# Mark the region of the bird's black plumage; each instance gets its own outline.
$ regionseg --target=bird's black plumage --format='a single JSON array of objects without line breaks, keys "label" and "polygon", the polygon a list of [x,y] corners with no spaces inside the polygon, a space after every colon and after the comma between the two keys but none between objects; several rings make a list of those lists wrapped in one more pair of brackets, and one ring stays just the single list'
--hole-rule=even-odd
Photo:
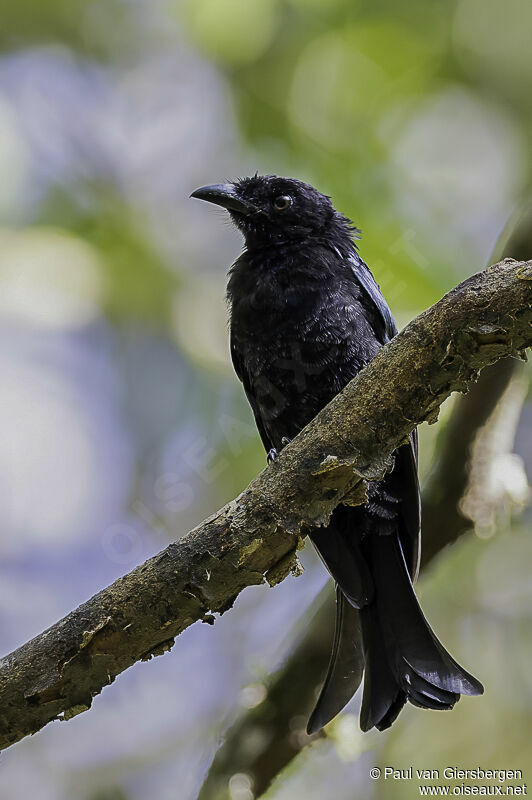
[{"label": "bird's black plumage", "polygon": [[[358,232],[348,219],[334,209],[329,198],[301,181],[269,175],[199,189],[192,195],[226,207],[245,240],[245,249],[230,271],[228,293],[231,315],[231,356],[249,401],[266,451],[273,457],[294,436],[356,375],[397,332],[393,317],[372,275],[358,253],[353,238]],[[337,585],[337,616],[332,655],[324,685],[308,726],[309,732],[317,731],[338,713],[354,694],[365,672],[360,727],[385,729],[394,721],[406,701],[423,708],[450,709],[462,694],[481,694],[482,685],[454,661],[435,636],[420,610],[413,588],[419,558],[420,508],[417,474],[417,432],[395,452],[395,468],[382,481],[368,485],[368,503],[359,507],[338,506],[327,527],[314,529],[309,536]]]}]

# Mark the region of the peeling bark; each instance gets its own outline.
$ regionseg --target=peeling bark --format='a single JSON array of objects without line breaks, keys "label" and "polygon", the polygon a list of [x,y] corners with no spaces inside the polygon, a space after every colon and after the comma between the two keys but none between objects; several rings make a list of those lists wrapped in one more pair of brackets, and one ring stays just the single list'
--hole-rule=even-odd
[{"label": "peeling bark", "polygon": [[308,526],[325,524],[335,506],[344,499],[351,504],[364,501],[363,480],[378,480],[392,464],[391,454],[417,424],[436,421],[440,405],[452,391],[464,391],[481,369],[505,356],[521,354],[532,344],[532,262],[518,262],[507,259],[462,283],[406,327],[282,452],[239,496],[184,537],[115,582],[59,622],[0,661],[0,748],[6,747],[56,719],[69,719],[90,707],[93,697],[131,664],[168,651],[181,631],[198,620],[213,623],[213,614],[227,611],[243,588],[267,581],[273,585],[298,566],[296,552]]}]

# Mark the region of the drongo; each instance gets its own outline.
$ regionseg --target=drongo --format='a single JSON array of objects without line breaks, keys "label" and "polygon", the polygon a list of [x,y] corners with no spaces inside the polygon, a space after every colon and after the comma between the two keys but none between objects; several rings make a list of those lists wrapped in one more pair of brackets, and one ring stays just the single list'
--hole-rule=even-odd
[{"label": "drongo", "polygon": [[[257,175],[230,183],[204,186],[191,195],[223,207],[244,236],[245,248],[230,270],[228,289],[232,361],[252,409],[269,462],[376,354],[398,331],[389,308],[354,242],[360,231],[332,206],[331,199],[300,180]],[[392,724],[407,700],[420,708],[451,709],[462,694],[481,694],[484,687],[449,655],[425,619],[412,587],[418,571],[420,548],[420,503],[417,470],[417,431],[395,453],[394,469],[380,481],[368,484],[368,502],[356,507],[338,505],[327,526],[313,529],[309,536],[336,585],[336,622],[331,659],[321,693],[308,724],[308,733],[318,731],[346,705],[365,676],[360,721],[362,730],[385,729]]]}]

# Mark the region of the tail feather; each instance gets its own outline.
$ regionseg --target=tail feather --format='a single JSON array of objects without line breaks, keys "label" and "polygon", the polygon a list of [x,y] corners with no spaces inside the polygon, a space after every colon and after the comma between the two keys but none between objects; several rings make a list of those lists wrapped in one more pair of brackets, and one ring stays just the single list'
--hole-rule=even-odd
[{"label": "tail feather", "polygon": [[340,506],[334,512],[329,526],[315,529],[309,534],[314,546],[327,569],[341,588],[344,595],[355,608],[360,608],[370,602],[373,592],[373,583],[366,564],[359,551],[357,542],[351,529],[352,525],[349,516],[350,509]]},{"label": "tail feather", "polygon": [[482,694],[482,684],[456,662],[439,641],[430,627],[419,606],[408,572],[398,536],[393,535],[369,536],[363,541],[363,551],[368,562],[375,586],[375,603],[361,611],[366,659],[366,670],[361,725],[363,731],[375,726],[380,729],[389,721],[395,698],[400,695],[415,705],[438,710],[451,709],[462,694]]},{"label": "tail feather", "polygon": [[392,668],[399,679],[403,680],[404,676],[414,673],[430,684],[451,693],[476,695],[483,692],[483,685],[453,659],[437,638],[423,614],[416,597],[406,566],[398,536],[368,536],[365,552],[369,552],[373,576],[376,586],[377,606],[380,624],[385,635],[385,641],[389,643],[388,656],[393,661]]},{"label": "tail feather", "polygon": [[307,733],[311,734],[317,732],[340,712],[353,696],[361,683],[364,666],[364,656],[362,647],[359,615],[355,608],[348,602],[338,585],[336,591],[336,623],[333,647],[326,677],[318,700],[307,725]]},{"label": "tail feather", "polygon": [[418,707],[439,710],[451,710],[462,694],[483,694],[482,684],[455,661],[439,641],[423,614],[415,594],[403,551],[399,530],[394,530],[392,520],[388,520],[386,534],[367,528],[361,538],[353,536],[351,519],[335,513],[334,526],[312,532],[311,537],[320,555],[337,582],[337,618],[334,644],[326,680],[316,707],[309,721],[308,732],[315,732],[332,719],[350,699],[358,687],[364,666],[364,684],[360,723],[362,730],[366,731],[374,727],[382,731],[392,724],[407,701]]},{"label": "tail feather", "polygon": [[379,721],[375,726],[378,730],[383,731],[390,727],[397,718],[399,714],[406,702],[406,696],[403,692],[399,692],[387,712]]},{"label": "tail feather", "polygon": [[363,637],[365,661],[365,667],[363,695],[360,719],[360,727],[365,732],[374,727],[383,730],[391,725],[406,702],[406,694],[400,688],[391,670],[385,650],[384,642],[377,614],[376,603],[361,610],[360,614]]},{"label": "tail feather", "polygon": [[461,695],[455,695],[456,699],[450,703],[443,703],[426,693],[420,693],[411,688],[408,694],[408,701],[412,704],[419,708],[435,710],[451,710],[455,704]]},{"label": "tail feather", "polygon": [[430,683],[413,671],[408,672],[408,679],[410,686],[410,694],[420,695],[430,701],[437,703],[442,707],[452,708],[459,698],[459,694],[444,690],[435,685]]}]

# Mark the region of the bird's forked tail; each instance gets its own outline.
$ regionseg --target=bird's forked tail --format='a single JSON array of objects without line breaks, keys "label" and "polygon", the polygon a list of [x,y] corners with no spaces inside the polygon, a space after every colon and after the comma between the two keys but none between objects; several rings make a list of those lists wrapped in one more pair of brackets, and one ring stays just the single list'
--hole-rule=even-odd
[{"label": "bird's forked tail", "polygon": [[456,662],[439,641],[425,618],[417,600],[403,555],[399,538],[397,534],[377,535],[367,536],[362,543],[363,554],[368,564],[374,585],[373,601],[361,609],[360,614],[365,663],[364,685],[360,724],[363,731],[376,727],[382,731],[391,725],[407,700],[418,707],[441,710],[451,709],[462,694],[475,695],[483,693],[483,685]]}]

